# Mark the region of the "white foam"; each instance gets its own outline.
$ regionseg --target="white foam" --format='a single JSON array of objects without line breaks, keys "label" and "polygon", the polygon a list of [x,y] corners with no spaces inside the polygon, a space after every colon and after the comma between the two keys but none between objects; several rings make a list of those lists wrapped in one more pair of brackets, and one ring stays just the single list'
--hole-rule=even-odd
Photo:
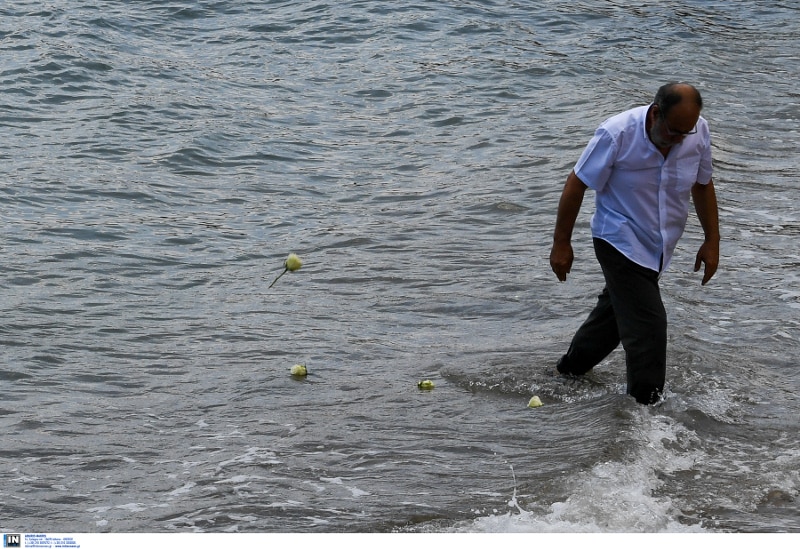
[{"label": "white foam", "polygon": [[264,448],[256,447],[251,447],[246,450],[245,454],[237,456],[231,459],[222,462],[218,464],[216,469],[218,473],[230,465],[248,465],[252,464],[267,465],[278,465],[283,462],[278,459],[273,451]]},{"label": "white foam", "polygon": [[508,505],[514,509],[507,513],[481,517],[467,524],[462,524],[455,530],[475,532],[606,533],[629,532],[705,532],[700,525],[685,525],[679,521],[680,512],[666,496],[657,495],[662,482],[658,474],[691,469],[697,458],[691,450],[681,450],[679,454],[672,448],[677,444],[685,448],[687,439],[694,437],[693,433],[670,418],[651,414],[649,409],[643,408],[629,433],[624,433],[624,437],[635,441],[634,448],[619,460],[599,462],[587,471],[579,473],[569,481],[570,496],[539,510],[524,509],[517,502],[515,493]]},{"label": "white foam", "polygon": [[118,509],[128,511],[134,513],[142,512],[147,509],[147,506],[137,502],[133,502],[131,503],[115,506],[114,509]]},{"label": "white foam", "polygon": [[371,495],[371,493],[360,489],[356,487],[350,486],[345,485],[344,479],[340,477],[320,477],[321,481],[341,486],[350,492],[354,498]]},{"label": "white foam", "polygon": [[197,485],[195,482],[190,482],[179,488],[172,491],[167,495],[174,497],[187,494],[191,492]]}]

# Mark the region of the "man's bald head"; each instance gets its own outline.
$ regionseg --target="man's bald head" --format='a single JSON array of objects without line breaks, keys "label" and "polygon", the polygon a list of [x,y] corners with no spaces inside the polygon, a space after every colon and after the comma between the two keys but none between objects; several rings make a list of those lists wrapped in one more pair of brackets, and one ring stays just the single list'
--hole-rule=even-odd
[{"label": "man's bald head", "polygon": [[698,90],[690,84],[673,82],[661,86],[657,92],[653,102],[658,108],[661,116],[666,117],[672,109],[672,108],[685,102],[691,103],[699,112],[702,108],[703,104],[702,98]]}]

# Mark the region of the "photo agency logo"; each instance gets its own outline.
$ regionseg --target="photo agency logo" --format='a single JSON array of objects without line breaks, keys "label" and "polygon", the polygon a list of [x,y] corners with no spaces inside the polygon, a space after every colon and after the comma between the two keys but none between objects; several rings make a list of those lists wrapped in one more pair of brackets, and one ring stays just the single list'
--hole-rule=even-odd
[{"label": "photo agency logo", "polygon": [[22,536],[19,534],[4,534],[3,539],[3,547],[16,548],[21,548],[21,542]]}]

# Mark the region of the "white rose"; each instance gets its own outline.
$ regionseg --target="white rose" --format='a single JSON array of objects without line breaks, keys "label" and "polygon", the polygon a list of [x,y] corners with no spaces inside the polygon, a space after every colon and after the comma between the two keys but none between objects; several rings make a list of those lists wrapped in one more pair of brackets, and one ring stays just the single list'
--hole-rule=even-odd
[{"label": "white rose", "polygon": [[537,408],[543,406],[543,404],[541,400],[538,396],[533,396],[530,400],[528,404],[529,409],[530,408]]}]

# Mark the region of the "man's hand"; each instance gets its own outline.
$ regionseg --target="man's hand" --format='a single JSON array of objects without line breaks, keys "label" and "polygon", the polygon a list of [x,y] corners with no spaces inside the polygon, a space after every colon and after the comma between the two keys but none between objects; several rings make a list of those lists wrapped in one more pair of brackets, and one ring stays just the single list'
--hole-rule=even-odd
[{"label": "man's hand", "polygon": [[571,267],[574,259],[574,255],[571,243],[567,242],[565,243],[554,243],[550,255],[550,264],[553,271],[561,282],[566,281],[567,275],[571,270]]},{"label": "man's hand", "polygon": [[701,284],[704,285],[712,278],[717,270],[719,263],[719,243],[706,241],[700,248],[697,254],[694,268],[694,272],[699,272],[702,263],[705,265],[704,270],[704,275]]}]

